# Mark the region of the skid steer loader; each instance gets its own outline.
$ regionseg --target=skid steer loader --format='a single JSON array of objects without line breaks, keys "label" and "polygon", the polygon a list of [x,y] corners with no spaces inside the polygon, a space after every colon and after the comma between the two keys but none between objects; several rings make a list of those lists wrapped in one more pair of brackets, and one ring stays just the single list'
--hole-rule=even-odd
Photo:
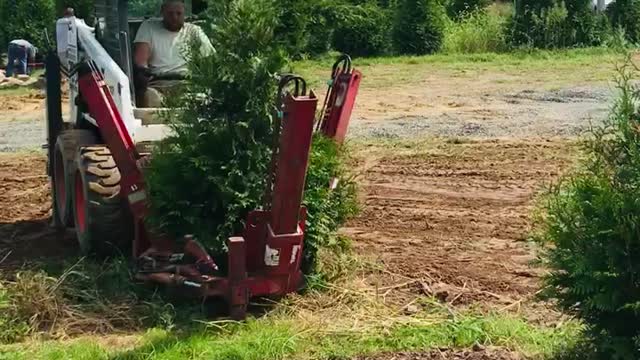
[{"label": "skid steer loader", "polygon": [[[84,20],[73,17],[58,19],[56,32],[57,48],[46,56],[46,74],[47,170],[51,180],[54,225],[61,228],[74,227],[82,253],[101,256],[125,249],[135,259],[137,280],[179,287],[198,297],[222,297],[229,306],[229,314],[236,319],[244,318],[249,298],[260,296],[281,296],[298,289],[302,280],[300,264],[304,240],[306,211],[301,204],[318,99],[301,77],[292,75],[282,75],[279,90],[281,120],[277,123],[278,138],[274,145],[271,176],[264,206],[248,214],[244,232],[228,240],[228,270],[222,274],[205,249],[191,236],[185,234],[184,239],[170,239],[144,225],[148,210],[143,169],[149,154],[149,144],[160,140],[170,132],[169,127],[157,120],[157,109],[139,108],[134,101],[136,90],[132,83],[132,40],[142,21],[154,13],[134,13],[126,0],[95,0],[94,27],[89,27]],[[344,54],[333,66],[328,93],[315,129],[340,142],[344,140],[362,74],[351,68],[350,58]],[[61,84],[63,75],[68,79],[69,115],[63,117]],[[189,12],[203,6],[186,0],[186,6]]]}]

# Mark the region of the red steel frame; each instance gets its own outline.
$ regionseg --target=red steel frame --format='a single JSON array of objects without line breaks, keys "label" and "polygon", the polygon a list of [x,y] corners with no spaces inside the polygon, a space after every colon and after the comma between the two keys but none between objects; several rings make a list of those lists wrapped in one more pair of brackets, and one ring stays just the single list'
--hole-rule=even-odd
[{"label": "red steel frame", "polygon": [[[315,112],[318,100],[313,93],[307,96],[288,96],[284,99],[283,116],[271,210],[256,210],[249,214],[244,234],[240,237],[233,237],[228,240],[228,252],[229,268],[227,277],[204,276],[195,265],[182,266],[176,273],[162,272],[138,275],[139,279],[174,285],[183,285],[193,289],[199,296],[222,296],[228,300],[232,317],[240,319],[244,317],[249,299],[254,296],[282,296],[298,289],[302,281],[300,268],[306,217],[306,210],[301,206],[312,137]],[[152,249],[156,251],[172,252],[172,242],[161,236],[150,234],[143,224],[148,211],[144,179],[139,163],[141,159],[116,107],[109,89],[98,71],[93,69],[79,77],[80,91],[122,175],[121,185],[122,193],[126,196],[135,220],[136,228],[133,250],[134,258],[146,253]],[[196,255],[199,260],[210,261],[210,257],[192,242],[186,242],[185,251]]]},{"label": "red steel frame", "polygon": [[347,132],[362,76],[360,71],[348,69],[337,69],[339,62],[334,65],[333,77],[331,86],[327,94],[327,103],[326,107],[327,111],[324,116],[320,125],[320,129],[323,134],[339,143],[343,143],[346,137]]},{"label": "red steel frame", "polygon": [[144,224],[144,220],[148,213],[145,184],[142,172],[137,162],[141,157],[138,153],[112,97],[111,93],[102,76],[97,70],[93,69],[79,77],[79,86],[83,99],[87,103],[90,115],[95,119],[103,139],[110,151],[121,173],[121,187],[122,195],[126,196],[134,218],[135,230],[135,236],[132,248],[134,257],[138,256],[151,245]]}]

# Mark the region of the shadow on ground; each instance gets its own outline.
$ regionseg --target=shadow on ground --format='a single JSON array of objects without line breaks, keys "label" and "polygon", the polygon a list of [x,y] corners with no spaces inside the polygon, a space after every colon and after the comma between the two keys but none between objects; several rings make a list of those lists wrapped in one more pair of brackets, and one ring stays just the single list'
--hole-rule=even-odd
[{"label": "shadow on ground", "polygon": [[73,230],[61,231],[56,229],[49,225],[49,219],[38,219],[34,220],[25,220],[13,222],[0,222],[0,271],[12,271],[30,264],[48,262],[61,262],[77,255],[77,244]]}]

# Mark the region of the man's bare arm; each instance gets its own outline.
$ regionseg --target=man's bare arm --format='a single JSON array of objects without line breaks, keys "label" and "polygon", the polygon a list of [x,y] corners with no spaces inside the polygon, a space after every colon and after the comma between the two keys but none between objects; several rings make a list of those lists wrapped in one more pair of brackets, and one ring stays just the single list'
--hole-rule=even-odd
[{"label": "man's bare arm", "polygon": [[141,42],[137,42],[139,43],[135,43],[134,56],[134,61],[135,65],[142,67],[148,67],[149,62],[151,55],[151,49],[150,44]]}]

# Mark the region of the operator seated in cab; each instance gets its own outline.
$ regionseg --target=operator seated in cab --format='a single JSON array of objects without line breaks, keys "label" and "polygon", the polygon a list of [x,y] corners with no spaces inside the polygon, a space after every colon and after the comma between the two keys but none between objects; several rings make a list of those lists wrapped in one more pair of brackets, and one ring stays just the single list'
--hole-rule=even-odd
[{"label": "operator seated in cab", "polygon": [[193,24],[185,23],[185,5],[183,0],[164,0],[161,7],[162,20],[148,20],[142,23],[134,41],[134,82],[138,107],[161,107],[163,102],[163,96],[180,81],[185,79],[188,71],[186,53],[195,41],[200,43],[200,51],[203,56],[211,54],[214,50],[211,43],[201,28]]}]

